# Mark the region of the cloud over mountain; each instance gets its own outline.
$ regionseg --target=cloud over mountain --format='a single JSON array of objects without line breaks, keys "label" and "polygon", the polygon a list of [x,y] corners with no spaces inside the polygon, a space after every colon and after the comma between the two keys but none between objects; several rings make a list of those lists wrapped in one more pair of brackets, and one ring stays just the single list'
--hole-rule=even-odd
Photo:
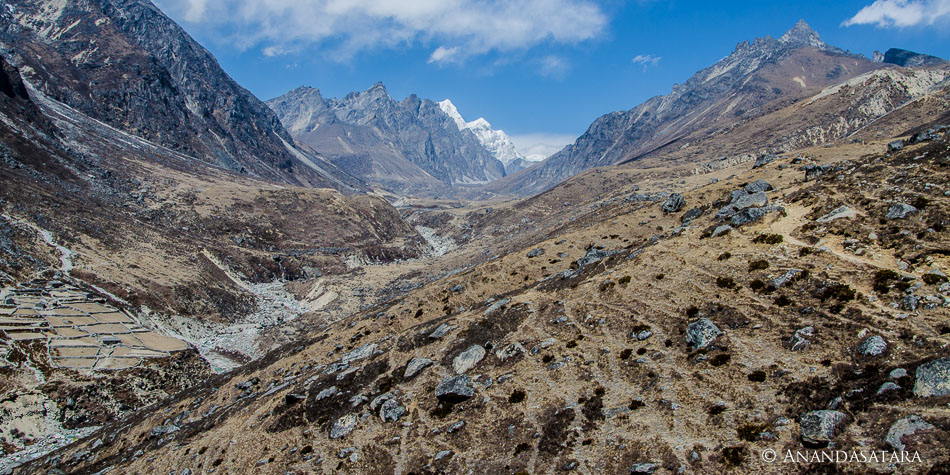
[{"label": "cloud over mountain", "polygon": [[435,45],[430,62],[459,61],[469,56],[495,51],[509,51],[525,49],[545,43],[571,44],[594,38],[605,29],[608,18],[599,6],[587,0],[487,0],[472,2],[457,0],[421,0],[410,2],[391,0],[357,0],[344,2],[337,0],[224,0],[213,2],[206,0],[157,0],[161,7],[178,18],[212,31],[241,48],[260,47],[268,54],[275,55],[288,53],[319,45],[342,60],[364,50],[394,47],[418,42]]},{"label": "cloud over mountain", "polygon": [[851,18],[844,21],[842,26],[863,25],[871,24],[880,27],[899,27],[928,26],[940,22],[946,22],[950,14],[950,0],[877,0],[870,5],[864,7]]}]

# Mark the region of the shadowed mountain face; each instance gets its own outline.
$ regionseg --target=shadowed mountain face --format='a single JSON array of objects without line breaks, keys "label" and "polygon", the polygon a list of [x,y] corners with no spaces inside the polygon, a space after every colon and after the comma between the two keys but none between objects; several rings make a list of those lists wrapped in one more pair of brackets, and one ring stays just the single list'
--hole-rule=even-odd
[{"label": "shadowed mountain face", "polygon": [[502,193],[529,194],[540,192],[569,177],[589,168],[613,164],[633,159],[675,142],[686,134],[715,125],[723,127],[762,115],[818,92],[824,88],[881,66],[861,57],[852,55],[824,43],[812,29],[802,21],[778,39],[769,37],[739,43],[733,53],[710,67],[700,71],[683,84],[675,85],[671,94],[655,97],[630,110],[610,113],[597,119],[579,139],[541,164],[492,184],[489,189]]},{"label": "shadowed mountain face", "polygon": [[494,157],[469,129],[460,130],[454,120],[441,109],[438,103],[413,95],[400,102],[394,101],[380,82],[363,92],[353,93],[338,99],[324,99],[316,89],[303,87],[267,102],[277,113],[284,125],[297,139],[329,157],[337,165],[353,175],[397,192],[445,193],[458,186],[481,184],[504,177],[504,165]]},{"label": "shadowed mountain face", "polygon": [[947,61],[941,58],[929,55],[914,52],[897,48],[891,48],[883,55],[882,62],[908,67],[917,67],[931,65],[938,65],[947,63]]},{"label": "shadowed mountain face", "polygon": [[25,78],[46,95],[113,127],[209,163],[252,176],[288,183],[348,190],[360,187],[358,182],[324,160],[295,148],[292,139],[274,114],[264,104],[235,82],[222,70],[213,56],[147,0],[19,0],[5,3],[0,12],[0,45],[10,61],[22,69]]}]

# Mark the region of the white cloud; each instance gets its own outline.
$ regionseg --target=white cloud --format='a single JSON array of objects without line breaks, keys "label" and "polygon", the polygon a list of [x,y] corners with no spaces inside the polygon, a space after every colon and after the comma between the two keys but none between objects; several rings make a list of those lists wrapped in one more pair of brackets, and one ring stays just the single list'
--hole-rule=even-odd
[{"label": "white cloud", "polygon": [[529,161],[540,161],[558,152],[566,146],[575,142],[578,137],[574,135],[564,134],[532,133],[533,134],[511,135],[510,137],[519,152],[526,156]]},{"label": "white cloud", "polygon": [[430,56],[428,63],[449,62],[459,59],[460,48],[456,46],[454,47],[449,47],[439,46]]},{"label": "white cloud", "polygon": [[522,50],[546,43],[573,44],[597,37],[605,28],[608,20],[602,9],[590,0],[262,0],[155,0],[158,5],[173,16],[195,26],[209,30],[223,41],[231,42],[239,48],[261,47],[272,53],[286,53],[317,47],[343,59],[363,50],[394,47],[419,42],[440,44],[430,59],[435,62],[451,59],[456,62],[467,56],[496,51]]},{"label": "white cloud", "polygon": [[882,28],[893,27],[908,27],[921,25],[930,26],[941,20],[947,20],[950,15],[950,0],[877,0],[870,5],[864,7],[853,17],[844,21],[842,26],[863,25],[872,24]]},{"label": "white cloud", "polygon": [[662,58],[662,57],[651,55],[649,54],[645,55],[641,54],[636,56],[631,61],[636,64],[643,64],[644,71],[650,66],[656,66]]}]

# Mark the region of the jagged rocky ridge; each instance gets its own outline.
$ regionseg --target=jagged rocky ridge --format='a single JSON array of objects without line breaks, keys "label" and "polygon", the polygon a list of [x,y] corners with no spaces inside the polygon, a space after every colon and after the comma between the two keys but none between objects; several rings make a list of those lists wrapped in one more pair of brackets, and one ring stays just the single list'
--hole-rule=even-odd
[{"label": "jagged rocky ridge", "polygon": [[751,42],[740,42],[730,55],[711,66],[698,72],[683,84],[675,85],[670,95],[655,97],[630,110],[611,113],[598,118],[578,140],[531,170],[509,177],[488,187],[494,191],[527,194],[540,192],[567,178],[592,167],[609,165],[636,158],[674,144],[683,136],[714,124],[720,127],[762,115],[818,92],[822,89],[881,66],[826,44],[805,22],[801,21],[779,38],[759,38]]},{"label": "jagged rocky ridge", "polygon": [[459,128],[453,119],[443,111],[438,103],[412,95],[402,101],[394,101],[382,83],[377,83],[365,91],[353,93],[337,99],[325,99],[316,88],[302,87],[267,102],[291,133],[298,139],[331,158],[335,164],[352,174],[396,191],[441,193],[455,186],[483,184],[504,177],[504,165],[488,150],[471,130]]},{"label": "jagged rocky ridge", "polygon": [[203,161],[246,174],[287,183],[335,188],[350,191],[360,189],[360,183],[317,155],[297,147],[274,113],[259,100],[231,79],[219,66],[216,59],[148,0],[17,0],[0,6],[0,51],[22,71],[27,80],[46,95],[111,126]]}]

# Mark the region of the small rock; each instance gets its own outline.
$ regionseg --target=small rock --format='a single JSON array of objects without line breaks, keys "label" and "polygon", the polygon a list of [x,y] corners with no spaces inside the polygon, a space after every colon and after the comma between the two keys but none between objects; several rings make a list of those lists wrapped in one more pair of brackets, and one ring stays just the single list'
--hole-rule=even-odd
[{"label": "small rock", "polygon": [[716,237],[722,235],[728,234],[729,232],[733,230],[733,227],[727,224],[719,226],[715,228],[710,237]]},{"label": "small rock", "polygon": [[852,209],[846,206],[842,206],[833,210],[829,213],[822,217],[816,220],[816,222],[825,223],[833,221],[839,219],[850,219],[856,217],[856,212]]},{"label": "small rock", "polygon": [[504,306],[510,303],[510,298],[505,298],[493,304],[487,309],[483,313],[483,315],[487,315]]},{"label": "small rock", "polygon": [[686,225],[690,222],[700,217],[704,214],[704,210],[701,208],[693,208],[684,213],[681,219],[682,224]]},{"label": "small rock", "polygon": [[689,324],[686,330],[686,343],[694,349],[701,349],[706,347],[714,341],[719,336],[723,334],[721,330],[710,320],[705,318],[701,318]]},{"label": "small rock", "polygon": [[919,211],[915,207],[910,205],[901,203],[891,206],[886,213],[885,218],[889,220],[902,219],[906,219],[909,215]]},{"label": "small rock", "polygon": [[885,442],[890,446],[896,450],[901,451],[905,449],[903,438],[907,436],[912,436],[920,431],[932,430],[936,428],[916,415],[910,415],[895,422],[890,428],[885,438]]},{"label": "small rock", "polygon": [[655,472],[658,467],[657,464],[649,462],[641,462],[633,465],[630,470],[630,473],[637,474],[651,474]]},{"label": "small rock", "polygon": [[753,169],[759,168],[775,161],[778,157],[773,154],[765,154],[758,157],[753,165]]},{"label": "small rock", "polygon": [[471,398],[474,394],[474,390],[472,386],[472,380],[465,374],[444,379],[437,387],[435,393],[437,398],[441,401],[453,403],[461,402]]},{"label": "small rock", "polygon": [[803,441],[810,444],[823,445],[831,441],[840,429],[848,416],[840,412],[832,410],[818,410],[806,413],[800,417],[800,423]]},{"label": "small rock", "polygon": [[344,355],[343,356],[341,361],[346,364],[348,364],[372,356],[378,346],[374,343],[370,343],[362,346]]},{"label": "small rock", "polygon": [[920,297],[913,295],[906,295],[903,299],[900,306],[902,309],[913,312],[917,310],[920,301]]},{"label": "small rock", "polygon": [[447,457],[451,456],[454,452],[450,450],[444,450],[439,452],[434,456],[434,460],[440,460]]},{"label": "small rock", "polygon": [[883,337],[875,334],[864,339],[858,346],[858,351],[861,355],[868,356],[879,356],[885,353],[887,349],[887,344]]},{"label": "small rock", "polygon": [[789,269],[786,273],[772,281],[774,288],[780,288],[793,279],[803,271],[799,269]]},{"label": "small rock", "polygon": [[653,336],[653,332],[649,330],[644,330],[636,334],[636,336],[637,340],[642,341],[647,339]]},{"label": "small rock", "polygon": [[889,373],[889,377],[894,380],[900,379],[909,375],[905,368],[896,368]]},{"label": "small rock", "polygon": [[466,426],[466,422],[460,420],[455,423],[447,429],[446,430],[447,433],[453,433],[459,430],[460,430]]},{"label": "small rock", "polygon": [[453,330],[457,328],[457,326],[443,323],[438,326],[428,337],[430,339],[439,339],[445,336]]},{"label": "small rock", "polygon": [[914,394],[919,397],[933,397],[950,395],[950,358],[940,358],[923,364],[918,367],[916,371],[916,381],[913,390]]},{"label": "small rock", "polygon": [[759,192],[773,191],[773,186],[766,181],[761,179],[754,182],[747,184],[743,188],[747,193],[751,194]]},{"label": "small rock", "polygon": [[359,423],[359,415],[351,413],[342,417],[335,422],[331,428],[330,435],[330,439],[336,439],[344,437],[353,431]]},{"label": "small rock", "polygon": [[539,247],[528,252],[527,255],[528,258],[532,258],[537,257],[543,255],[545,251]]},{"label": "small rock", "polygon": [[877,395],[883,394],[887,392],[900,390],[900,386],[892,382],[889,381],[882,384],[877,391]]},{"label": "small rock", "polygon": [[904,146],[904,142],[901,140],[894,140],[896,141],[889,142],[887,146],[887,151],[890,152],[896,152],[902,150]]},{"label": "small rock", "polygon": [[408,379],[414,376],[426,368],[432,365],[433,361],[427,358],[412,358],[407,365],[404,375],[404,378]]},{"label": "small rock", "polygon": [[398,421],[399,418],[405,414],[406,410],[394,397],[384,402],[380,408],[379,414],[382,422],[393,422]]},{"label": "small rock", "polygon": [[556,342],[557,340],[553,338],[547,338],[540,343],[540,348],[544,349],[548,348],[552,346],[557,343]]},{"label": "small rock", "polygon": [[498,349],[495,354],[499,360],[504,361],[508,359],[527,352],[527,350],[519,342],[515,342]]},{"label": "small rock", "polygon": [[457,374],[462,374],[473,368],[476,365],[486,356],[486,349],[480,345],[473,345],[454,358],[453,363],[453,368]]},{"label": "small rock", "polygon": [[672,193],[663,204],[661,208],[664,213],[674,213],[679,211],[685,206],[686,202],[684,198],[681,194],[677,193]]},{"label": "small rock", "polygon": [[315,398],[318,401],[329,398],[337,394],[338,390],[335,385],[330,387],[319,392]]}]

